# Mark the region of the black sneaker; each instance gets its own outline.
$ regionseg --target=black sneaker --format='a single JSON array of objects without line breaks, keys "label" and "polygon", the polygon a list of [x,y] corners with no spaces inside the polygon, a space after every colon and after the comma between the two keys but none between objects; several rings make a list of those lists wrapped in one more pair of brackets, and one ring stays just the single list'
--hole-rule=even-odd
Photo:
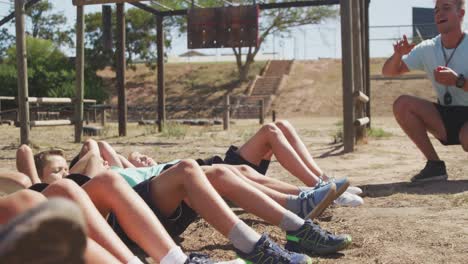
[{"label": "black sneaker", "polygon": [[411,182],[419,182],[434,181],[438,181],[447,180],[448,176],[447,177],[446,167],[444,161],[436,161],[428,160],[424,168],[417,174],[411,178]]},{"label": "black sneaker", "polygon": [[211,260],[210,259],[208,255],[200,253],[190,253],[187,260],[186,260],[184,264],[213,264],[215,263]]},{"label": "black sneaker", "polygon": [[251,253],[244,253],[238,250],[236,252],[239,258],[250,264],[312,264],[312,259],[306,255],[290,252],[282,248],[272,241],[270,239],[265,233],[255,246]]},{"label": "black sneaker", "polygon": [[344,249],[350,245],[352,241],[351,236],[347,235],[334,235],[324,230],[318,225],[309,220],[307,220],[303,226],[296,231],[287,231],[287,242],[285,246],[286,249],[293,252],[304,253],[309,255],[314,254],[322,255],[334,253],[340,250]]}]

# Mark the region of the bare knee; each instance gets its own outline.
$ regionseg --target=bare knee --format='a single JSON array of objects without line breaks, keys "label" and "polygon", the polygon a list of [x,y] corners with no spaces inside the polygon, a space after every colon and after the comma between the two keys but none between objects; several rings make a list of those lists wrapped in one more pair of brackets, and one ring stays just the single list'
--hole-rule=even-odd
[{"label": "bare knee", "polygon": [[43,193],[48,197],[64,197],[72,200],[76,200],[75,197],[82,191],[80,186],[77,185],[74,181],[67,179],[63,179],[55,181],[51,184],[45,189]]},{"label": "bare knee", "polygon": [[261,128],[261,132],[267,137],[271,140],[272,139],[277,139],[282,133],[279,127],[277,126],[273,123],[270,123],[265,125]]},{"label": "bare knee", "polygon": [[31,208],[35,207],[47,199],[40,193],[30,190],[21,190],[10,195],[5,198],[4,203],[2,202],[0,210],[0,224],[4,223],[13,217]]},{"label": "bare knee", "polygon": [[35,206],[47,200],[46,199],[41,193],[35,191],[29,190],[20,190],[14,194],[14,201],[26,207],[30,208]]},{"label": "bare knee", "polygon": [[292,126],[289,121],[285,120],[278,120],[280,121],[276,121],[275,124],[279,129],[283,131],[285,130],[289,130],[293,127]]},{"label": "bare knee", "polygon": [[234,178],[237,178],[230,170],[224,167],[220,166],[211,166],[211,167],[206,173],[208,179],[215,189],[219,192],[223,194],[224,194],[230,191],[235,191],[231,188],[232,184],[231,183],[237,179]]},{"label": "bare knee", "polygon": [[406,113],[410,111],[412,104],[413,99],[411,96],[405,95],[401,95],[394,101],[393,106],[393,111],[396,118],[400,117],[401,115]]}]

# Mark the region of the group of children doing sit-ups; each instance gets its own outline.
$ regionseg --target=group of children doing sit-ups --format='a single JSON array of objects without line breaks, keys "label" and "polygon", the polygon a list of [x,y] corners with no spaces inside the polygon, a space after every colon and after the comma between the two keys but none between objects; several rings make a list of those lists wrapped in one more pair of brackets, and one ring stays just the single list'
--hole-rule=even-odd
[{"label": "group of children doing sit-ups", "polygon": [[[321,229],[312,219],[318,216],[333,202],[343,205],[356,206],[363,203],[359,188],[351,186],[346,178],[338,179],[329,178],[318,166],[290,123],[286,121],[280,121],[262,127],[255,135],[239,148],[232,146],[227,151],[224,159],[218,156],[202,159],[183,159],[159,164],[149,157],[134,151],[126,158],[119,154],[106,142],[87,139],[80,152],[68,166],[62,152],[57,150],[47,151],[34,155],[28,146],[24,145],[17,150],[17,173],[9,172],[23,181],[28,189],[0,198],[0,224],[4,224],[25,211],[42,203],[45,198],[60,197],[70,199],[80,208],[86,222],[88,242],[83,255],[76,263],[142,263],[130,249],[140,249],[157,262],[162,264],[195,263],[213,263],[207,255],[193,253],[187,256],[176,244],[173,239],[181,234],[199,215],[232,243],[238,258],[226,263],[311,263],[310,255],[330,254],[343,249],[351,244],[351,237],[347,235],[334,235]],[[266,234],[260,235],[240,219],[223,200],[228,200],[247,211],[280,228],[286,232],[286,244],[282,247],[273,242]],[[306,186],[296,186],[265,176],[273,155],[284,168],[303,182]]]}]

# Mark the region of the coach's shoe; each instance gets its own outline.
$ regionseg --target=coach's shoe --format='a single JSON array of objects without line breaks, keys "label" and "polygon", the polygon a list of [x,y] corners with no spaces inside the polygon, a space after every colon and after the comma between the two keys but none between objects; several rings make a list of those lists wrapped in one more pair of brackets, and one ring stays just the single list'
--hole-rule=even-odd
[{"label": "coach's shoe", "polygon": [[336,197],[337,197],[344,193],[349,188],[350,184],[350,183],[347,177],[342,178],[338,179],[331,177],[326,177],[329,179],[326,181],[321,178],[320,179],[319,183],[317,184],[315,188],[319,188],[327,185],[331,183],[335,183],[336,187]]},{"label": "coach's shoe", "polygon": [[312,259],[306,255],[292,252],[290,252],[282,248],[272,241],[270,239],[266,234],[263,234],[259,241],[256,244],[254,248],[251,252],[247,254],[240,251],[236,250],[238,257],[247,263],[252,264],[274,263],[275,264],[312,264]]},{"label": "coach's shoe", "polygon": [[352,241],[351,236],[347,235],[334,235],[322,229],[310,220],[307,220],[303,226],[296,231],[287,231],[287,241],[285,248],[290,251],[300,253],[304,253],[309,255],[314,254],[322,255],[334,253],[340,250],[344,249],[350,245]]},{"label": "coach's shoe", "polygon": [[83,257],[86,244],[85,221],[78,207],[70,201],[58,198],[53,198],[35,208],[29,210],[13,219],[7,224],[0,229],[0,263],[16,264],[39,263],[63,263],[78,264],[85,263]]},{"label": "coach's shoe", "polygon": [[300,217],[304,219],[313,219],[321,215],[324,210],[333,202],[336,197],[336,184],[332,182],[321,187],[314,188],[313,190],[305,191],[300,192],[298,196],[300,200],[300,211],[296,214]]},{"label": "coach's shoe", "polygon": [[419,182],[436,181],[440,181],[447,180],[448,176],[447,177],[446,167],[444,161],[438,161],[428,160],[424,168],[417,174],[411,178],[411,182]]}]

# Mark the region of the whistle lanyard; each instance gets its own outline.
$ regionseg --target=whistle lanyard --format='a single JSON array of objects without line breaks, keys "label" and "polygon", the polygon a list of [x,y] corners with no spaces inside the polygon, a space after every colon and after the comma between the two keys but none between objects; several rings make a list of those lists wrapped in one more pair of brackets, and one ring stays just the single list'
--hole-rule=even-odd
[{"label": "whistle lanyard", "polygon": [[[445,63],[445,67],[449,67],[448,66],[454,55],[458,47],[459,47],[465,36],[464,32],[462,36],[451,54],[447,60],[447,55],[444,48],[442,41],[441,39],[441,48],[443,55]],[[444,96],[444,104],[446,105],[450,105],[452,102],[452,97],[450,93],[449,88],[448,86],[445,86],[446,90],[446,92]]]}]

